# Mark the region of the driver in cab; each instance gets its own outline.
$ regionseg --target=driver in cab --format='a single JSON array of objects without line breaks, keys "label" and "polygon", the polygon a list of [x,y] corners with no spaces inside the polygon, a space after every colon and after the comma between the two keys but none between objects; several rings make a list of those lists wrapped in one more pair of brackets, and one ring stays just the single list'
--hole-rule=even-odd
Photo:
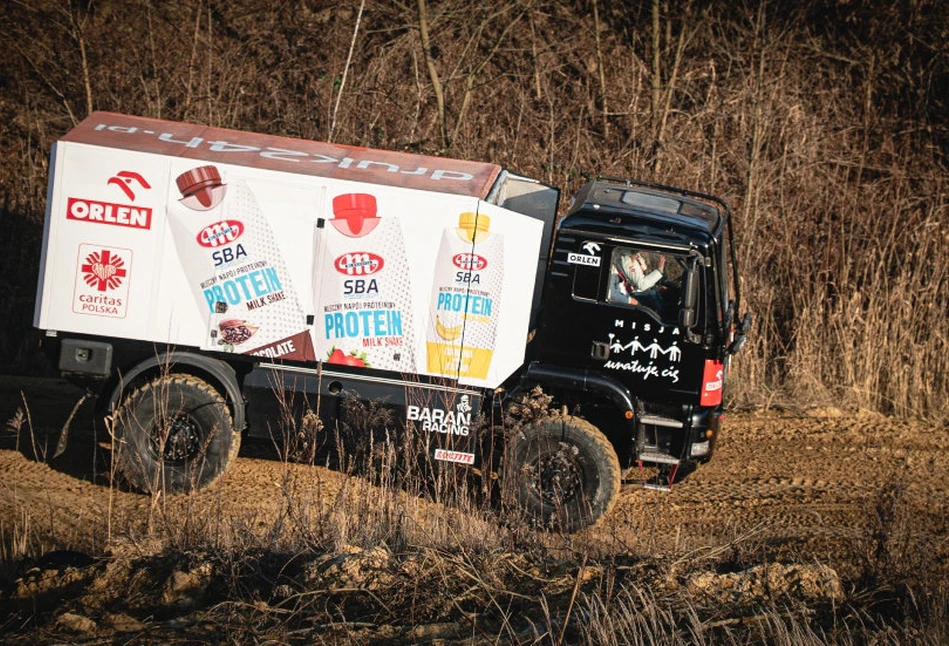
[{"label": "driver in cab", "polygon": [[647,259],[642,252],[625,249],[616,249],[613,254],[612,273],[609,300],[613,302],[627,303],[634,305],[642,305],[656,309],[659,304],[659,295],[656,286],[662,279],[666,260],[665,256],[660,255],[655,268],[650,269]]}]

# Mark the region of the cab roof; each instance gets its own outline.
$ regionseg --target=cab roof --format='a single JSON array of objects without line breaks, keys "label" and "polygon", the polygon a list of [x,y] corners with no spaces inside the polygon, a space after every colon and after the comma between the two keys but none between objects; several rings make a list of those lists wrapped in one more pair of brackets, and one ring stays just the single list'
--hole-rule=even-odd
[{"label": "cab roof", "polygon": [[633,235],[682,244],[706,245],[722,235],[728,216],[728,209],[724,202],[715,197],[669,187],[630,181],[610,179],[590,182],[579,190],[567,215],[561,224],[561,228],[574,228],[627,237]]}]

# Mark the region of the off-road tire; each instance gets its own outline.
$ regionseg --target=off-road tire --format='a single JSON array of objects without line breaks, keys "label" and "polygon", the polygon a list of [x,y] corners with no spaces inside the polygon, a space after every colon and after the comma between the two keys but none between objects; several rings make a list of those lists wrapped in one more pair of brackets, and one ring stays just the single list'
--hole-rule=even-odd
[{"label": "off-road tire", "polygon": [[594,523],[610,510],[621,488],[621,470],[615,450],[607,438],[594,426],[583,419],[571,416],[544,418],[516,432],[509,454],[511,460],[505,476],[515,476],[514,491],[519,511],[534,526],[569,532],[576,531]]},{"label": "off-road tire", "polygon": [[113,418],[113,458],[116,471],[136,490],[152,493],[159,491],[170,493],[190,492],[209,486],[225,472],[239,452],[241,436],[234,428],[231,414],[221,394],[203,380],[190,375],[174,374],[158,378],[138,388],[124,401]]}]

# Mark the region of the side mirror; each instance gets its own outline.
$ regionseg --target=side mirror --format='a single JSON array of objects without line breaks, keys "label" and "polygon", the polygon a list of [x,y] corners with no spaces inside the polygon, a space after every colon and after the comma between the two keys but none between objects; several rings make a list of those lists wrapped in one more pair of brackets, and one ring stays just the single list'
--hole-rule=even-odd
[{"label": "side mirror", "polygon": [[742,335],[746,335],[750,329],[752,318],[750,312],[746,312],[743,316],[742,320],[739,326],[739,331]]},{"label": "side mirror", "polygon": [[696,317],[698,294],[698,279],[694,261],[686,271],[684,278],[683,289],[683,303],[679,315],[679,326],[685,328],[692,328],[696,323]]}]

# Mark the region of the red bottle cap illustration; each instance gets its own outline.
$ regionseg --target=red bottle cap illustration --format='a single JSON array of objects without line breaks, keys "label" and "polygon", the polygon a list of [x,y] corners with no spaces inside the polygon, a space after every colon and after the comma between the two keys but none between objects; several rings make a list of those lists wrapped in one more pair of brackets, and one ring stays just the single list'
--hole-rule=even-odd
[{"label": "red bottle cap illustration", "polygon": [[372,194],[358,193],[341,194],[333,198],[333,209],[335,220],[331,221],[334,227],[346,236],[355,237],[367,234],[374,229],[378,222],[376,198]]},{"label": "red bottle cap illustration", "polygon": [[211,164],[192,169],[183,173],[176,178],[177,185],[183,196],[181,202],[195,210],[207,210],[217,205],[223,199],[226,187],[222,182],[221,176],[217,168]]}]

